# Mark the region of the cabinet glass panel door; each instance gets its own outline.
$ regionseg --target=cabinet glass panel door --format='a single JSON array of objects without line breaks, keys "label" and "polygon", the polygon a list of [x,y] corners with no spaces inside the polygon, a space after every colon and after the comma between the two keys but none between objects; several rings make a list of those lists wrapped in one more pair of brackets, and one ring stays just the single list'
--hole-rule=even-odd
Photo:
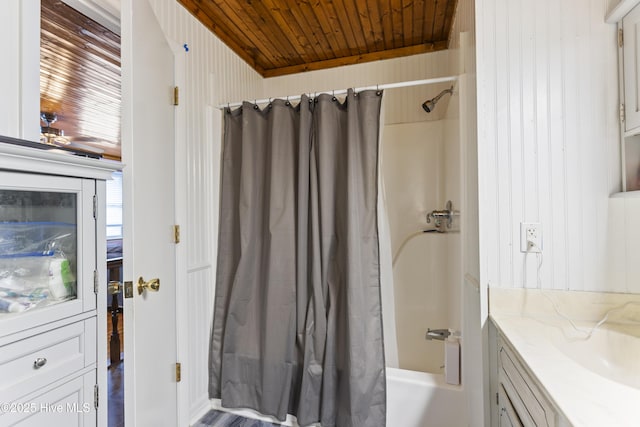
[{"label": "cabinet glass panel door", "polygon": [[18,190],[0,188],[0,318],[76,299],[78,294],[77,284],[78,270],[78,192]]}]

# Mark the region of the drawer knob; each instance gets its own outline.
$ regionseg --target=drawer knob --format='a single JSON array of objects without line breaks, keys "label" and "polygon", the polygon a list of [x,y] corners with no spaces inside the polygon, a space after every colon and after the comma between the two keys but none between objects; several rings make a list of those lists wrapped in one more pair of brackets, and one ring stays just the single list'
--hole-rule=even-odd
[{"label": "drawer knob", "polygon": [[45,358],[36,358],[33,365],[34,369],[38,369],[42,367],[47,363],[47,359]]}]

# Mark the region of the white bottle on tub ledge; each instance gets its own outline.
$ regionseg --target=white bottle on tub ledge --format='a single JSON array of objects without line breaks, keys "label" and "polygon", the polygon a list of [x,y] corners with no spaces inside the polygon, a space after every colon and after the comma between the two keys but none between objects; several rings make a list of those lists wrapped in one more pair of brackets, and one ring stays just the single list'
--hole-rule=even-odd
[{"label": "white bottle on tub ledge", "polygon": [[450,330],[450,334],[445,341],[445,380],[447,384],[456,385],[460,385],[460,337],[459,332]]}]

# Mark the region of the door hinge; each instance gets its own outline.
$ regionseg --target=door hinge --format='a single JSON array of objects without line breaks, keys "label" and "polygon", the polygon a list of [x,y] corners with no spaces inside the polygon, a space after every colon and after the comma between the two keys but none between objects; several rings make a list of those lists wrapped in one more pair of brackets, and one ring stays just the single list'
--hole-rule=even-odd
[{"label": "door hinge", "polygon": [[173,104],[174,106],[178,106],[179,104],[179,87],[177,86],[175,86],[173,92]]},{"label": "door hinge", "polygon": [[180,364],[179,362],[175,364],[175,368],[176,382],[180,382],[181,380],[181,362]]},{"label": "door hinge", "polygon": [[98,200],[97,195],[94,195],[93,198],[93,215],[94,219],[97,219],[98,205]]},{"label": "door hinge", "polygon": [[618,30],[618,45],[621,49],[623,46],[624,42],[623,29],[621,28],[619,29]]},{"label": "door hinge", "polygon": [[99,287],[99,274],[97,270],[94,270],[94,292],[97,296],[98,293]]},{"label": "door hinge", "polygon": [[624,123],[625,119],[625,104],[621,103],[619,106],[619,110],[620,122],[623,123]]},{"label": "door hinge", "polygon": [[94,387],[94,408],[97,410],[99,406],[99,388],[98,384],[95,384]]},{"label": "door hinge", "polygon": [[174,243],[180,243],[180,226],[178,225],[174,225],[173,228],[173,237]]}]

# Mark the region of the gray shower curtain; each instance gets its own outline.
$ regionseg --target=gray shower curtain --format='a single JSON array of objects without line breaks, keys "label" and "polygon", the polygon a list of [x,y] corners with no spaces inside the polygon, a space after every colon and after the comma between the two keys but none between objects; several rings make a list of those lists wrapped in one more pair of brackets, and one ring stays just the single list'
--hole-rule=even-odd
[{"label": "gray shower curtain", "polygon": [[326,93],[313,99],[304,96],[296,108],[283,100],[276,100],[262,110],[247,102],[235,111],[226,110],[222,179],[220,224],[214,319],[210,345],[210,398],[221,398],[223,407],[253,409],[281,420],[289,413],[296,415],[300,426],[320,422],[323,427],[378,427],[386,425],[386,388],[380,293],[380,271],[377,222],[378,142],[382,92],[368,90],[357,94],[350,90],[343,104]]}]

